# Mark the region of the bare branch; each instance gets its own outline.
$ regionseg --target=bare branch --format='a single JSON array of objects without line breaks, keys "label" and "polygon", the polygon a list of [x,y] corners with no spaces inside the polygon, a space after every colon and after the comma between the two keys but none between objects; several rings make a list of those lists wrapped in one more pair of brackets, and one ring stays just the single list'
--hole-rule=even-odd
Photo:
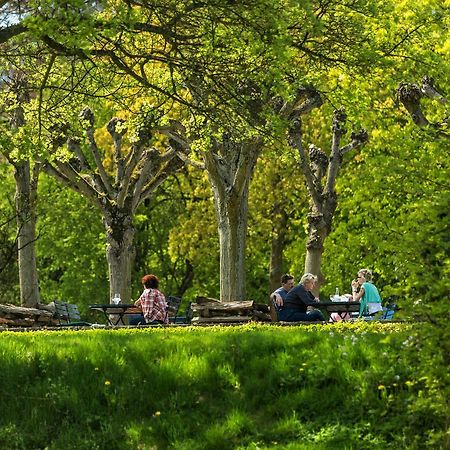
[{"label": "bare branch", "polygon": [[85,107],[80,114],[80,118],[85,120],[89,125],[85,130],[87,136],[90,144],[90,148],[103,185],[103,191],[109,194],[112,198],[114,195],[114,190],[111,184],[109,175],[107,174],[105,169],[103,165],[103,161],[98,148],[94,135],[94,127],[93,129],[94,117],[92,111],[87,107]]},{"label": "bare branch", "polygon": [[294,148],[298,151],[300,158],[300,164],[304,175],[306,180],[306,183],[312,199],[316,206],[320,204],[320,194],[316,188],[315,182],[315,178],[310,166],[310,162],[308,156],[307,156],[302,144],[301,122],[299,117],[298,119],[294,120],[291,127],[288,132],[288,139],[290,146]]},{"label": "bare branch", "polygon": [[439,123],[431,123],[421,109],[421,99],[425,96],[429,98],[437,100],[441,104],[445,104],[447,99],[440,89],[436,88],[433,78],[424,75],[420,89],[417,84],[409,83],[401,83],[397,89],[397,98],[404,106],[410,115],[414,123],[420,127],[424,128],[431,125],[433,127],[436,134],[447,139],[450,139],[450,135],[447,131],[449,117],[444,117]]}]

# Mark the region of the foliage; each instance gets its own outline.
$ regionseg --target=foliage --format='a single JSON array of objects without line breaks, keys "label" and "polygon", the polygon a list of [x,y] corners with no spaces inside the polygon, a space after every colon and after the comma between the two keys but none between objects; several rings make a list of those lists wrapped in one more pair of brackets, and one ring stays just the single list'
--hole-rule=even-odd
[{"label": "foliage", "polygon": [[259,448],[403,448],[407,449],[438,448],[445,444],[448,415],[444,378],[424,379],[420,376],[421,360],[408,351],[411,330],[421,327],[402,324],[380,324],[359,322],[354,324],[314,325],[302,328],[255,325],[236,327],[141,329],[128,330],[48,331],[25,333],[2,332],[0,364],[4,379],[4,396],[8,405],[0,419],[0,435],[12,448],[95,448],[99,449],[158,448],[252,449]]},{"label": "foliage", "polygon": [[37,255],[42,303],[48,303],[55,300],[60,300],[78,304],[81,310],[86,312],[88,303],[104,303],[109,297],[108,271],[105,256],[105,245],[104,229],[98,211],[82,197],[50,178],[42,174],[39,189],[39,218],[37,226],[39,237],[37,241]]},{"label": "foliage", "polygon": [[13,185],[9,182],[12,176],[10,168],[6,165],[0,156],[0,184],[1,188],[0,203],[0,240],[1,244],[0,251],[0,302],[5,303],[16,303],[20,296],[18,288],[17,247],[16,238],[17,240],[16,219],[14,205],[14,192]]}]

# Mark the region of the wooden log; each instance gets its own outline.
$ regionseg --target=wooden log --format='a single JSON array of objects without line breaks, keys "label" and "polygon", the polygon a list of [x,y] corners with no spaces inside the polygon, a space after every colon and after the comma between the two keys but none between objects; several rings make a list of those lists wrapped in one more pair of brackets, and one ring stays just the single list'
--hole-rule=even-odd
[{"label": "wooden log", "polygon": [[30,308],[22,307],[14,305],[6,304],[0,304],[0,313],[3,317],[8,314],[12,314],[20,316],[45,316],[52,317],[53,314],[49,311],[34,308]]},{"label": "wooden log", "polygon": [[197,304],[212,303],[220,303],[220,300],[213,298],[206,297],[202,296],[197,296],[196,298],[196,302]]},{"label": "wooden log", "polygon": [[245,316],[228,316],[226,317],[212,317],[208,318],[204,317],[194,317],[191,322],[192,323],[224,323],[243,322],[247,322],[251,320],[251,317]]},{"label": "wooden log", "polygon": [[191,307],[193,311],[209,310],[212,311],[225,311],[248,310],[253,310],[253,301],[240,301],[242,302],[216,303],[210,303],[204,304],[192,303]]}]

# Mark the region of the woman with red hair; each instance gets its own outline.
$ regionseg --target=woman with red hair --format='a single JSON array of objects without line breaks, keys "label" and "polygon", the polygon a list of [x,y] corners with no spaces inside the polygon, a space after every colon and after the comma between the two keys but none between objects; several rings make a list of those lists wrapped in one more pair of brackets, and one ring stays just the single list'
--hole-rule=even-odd
[{"label": "woman with red hair", "polygon": [[142,282],[144,289],[139,299],[135,302],[135,306],[140,307],[143,315],[131,317],[129,323],[130,325],[145,324],[158,324],[169,323],[167,312],[167,305],[164,294],[159,291],[159,280],[155,275],[149,274],[142,277]]}]

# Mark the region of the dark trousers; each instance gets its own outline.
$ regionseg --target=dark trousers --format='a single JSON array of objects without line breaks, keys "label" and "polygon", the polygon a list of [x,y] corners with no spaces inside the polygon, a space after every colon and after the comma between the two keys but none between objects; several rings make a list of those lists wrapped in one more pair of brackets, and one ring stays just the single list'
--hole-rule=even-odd
[{"label": "dark trousers", "polygon": [[129,315],[129,317],[128,321],[129,325],[151,325],[162,324],[163,322],[159,320],[157,320],[147,323],[143,315],[141,314],[135,314],[137,315],[131,314],[133,315]]},{"label": "dark trousers", "polygon": [[324,317],[321,311],[317,310],[309,311],[311,312],[304,313],[298,310],[292,309],[286,309],[284,308],[279,311],[278,317],[279,315],[279,320],[283,321],[294,322],[306,321],[310,322],[315,321],[325,321]]}]

